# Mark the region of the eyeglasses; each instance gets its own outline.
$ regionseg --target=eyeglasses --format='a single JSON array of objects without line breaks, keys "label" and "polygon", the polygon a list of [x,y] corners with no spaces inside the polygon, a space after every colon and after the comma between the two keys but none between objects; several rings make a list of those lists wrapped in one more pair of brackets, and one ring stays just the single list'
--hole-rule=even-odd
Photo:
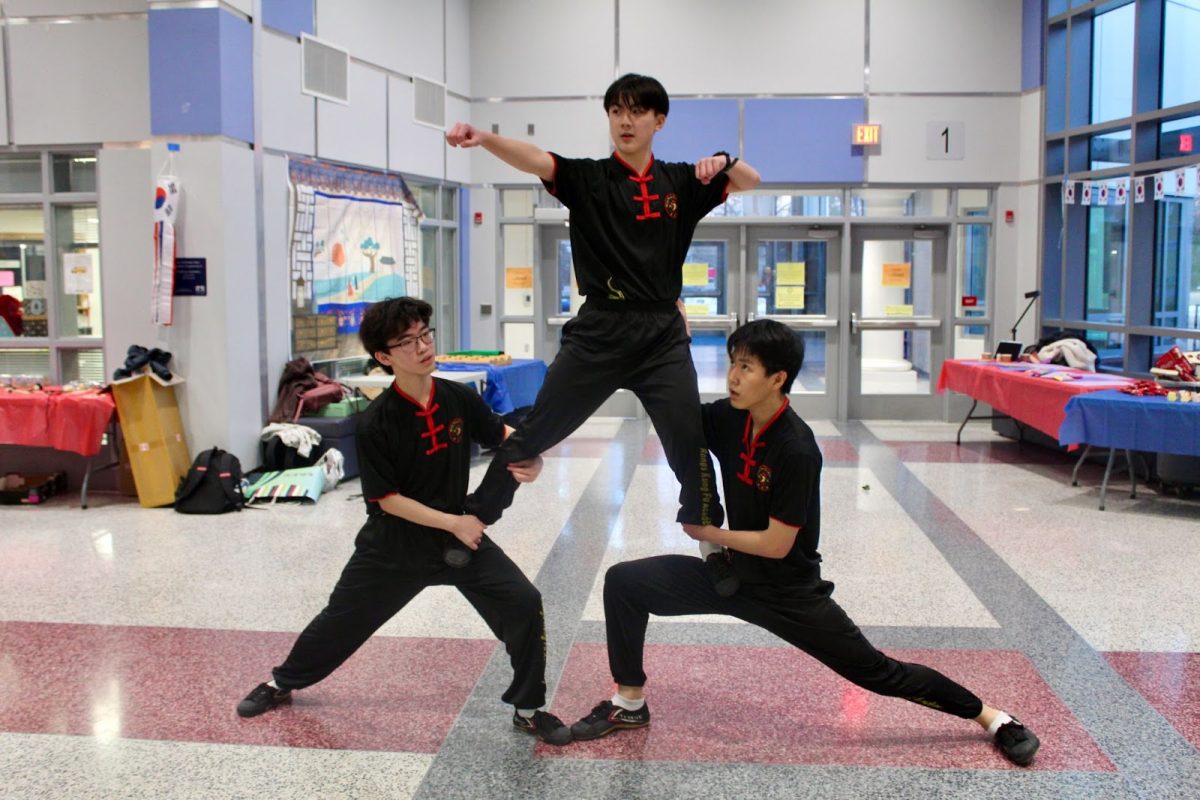
[{"label": "eyeglasses", "polygon": [[414,336],[408,337],[397,342],[387,345],[387,350],[398,349],[411,352],[419,341],[427,345],[432,344],[434,338],[434,334],[436,329],[431,327]]}]

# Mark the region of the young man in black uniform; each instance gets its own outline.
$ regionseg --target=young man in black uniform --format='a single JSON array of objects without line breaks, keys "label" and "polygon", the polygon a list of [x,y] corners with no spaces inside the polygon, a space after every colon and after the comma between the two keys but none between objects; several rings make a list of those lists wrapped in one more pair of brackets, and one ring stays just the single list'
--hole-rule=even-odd
[{"label": "young man in black uniform", "polygon": [[973,693],[928,667],[896,661],[875,649],[830,595],[834,585],[820,578],[818,543],[820,523],[819,485],[822,457],[810,427],[789,407],[787,394],[803,360],[803,345],[784,324],[760,319],[738,329],[729,339],[728,399],[703,405],[704,430],[708,445],[721,464],[730,530],[715,526],[683,525],[692,538],[728,548],[741,588],[731,597],[718,596],[699,559],[676,554],[616,564],[606,575],[604,597],[610,667],[619,691],[571,727],[575,739],[593,739],[616,730],[646,726],[651,719],[644,698],[643,645],[649,615],[726,614],[762,627],[814,657],[846,679],[876,694],[898,697],[981,724],[1011,761],[1022,766],[1031,763],[1040,743],[1036,736],[1011,716],[985,705]]},{"label": "young man in black uniform", "polygon": [[[484,535],[485,524],[461,511],[468,486],[471,441],[493,448],[510,432],[472,388],[431,376],[435,368],[430,304],[408,297],[388,299],[370,306],[359,329],[364,347],[395,380],[359,417],[356,435],[367,520],[356,538],[354,551],[326,605],[299,636],[285,662],[273,670],[273,680],[259,685],[236,707],[239,715],[250,718],[291,700],[291,692],[315,684],[333,672],[379,628],[429,585],[452,585],[462,593],[506,647],[515,675],[502,700],[515,706],[513,726],[557,746],[570,742],[570,732],[557,717],[539,709],[545,702],[545,627],[540,593],[497,545]],[[452,536],[475,554],[464,569],[450,569],[443,560],[444,541]],[[537,457],[508,465],[515,481],[534,481],[542,467]]]},{"label": "young man in black uniform", "polygon": [[576,430],[617,388],[631,389],[644,405],[660,437],[668,461],[681,485],[679,522],[721,525],[724,515],[715,489],[711,463],[701,432],[697,380],[681,305],[682,267],[697,223],[732,191],[750,190],[760,182],[756,170],[723,151],[692,164],[657,162],[650,146],[666,120],[670,101],[661,84],[653,78],[630,74],[616,80],[603,98],[615,152],[607,159],[571,159],[458,122],[446,135],[451,146],[480,146],[515,168],[534,175],[570,210],[570,237],[578,289],[587,298],[578,315],[563,327],[560,349],[530,412],[496,454],[482,483],[467,500],[466,508],[488,525],[511,504],[516,485],[505,466],[538,455]]}]

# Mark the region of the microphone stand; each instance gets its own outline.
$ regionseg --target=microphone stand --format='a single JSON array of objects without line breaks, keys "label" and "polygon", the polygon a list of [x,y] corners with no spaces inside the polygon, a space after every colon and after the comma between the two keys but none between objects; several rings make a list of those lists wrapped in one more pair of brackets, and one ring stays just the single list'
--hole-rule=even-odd
[{"label": "microphone stand", "polygon": [[1030,292],[1025,293],[1024,297],[1029,298],[1029,302],[1020,316],[1019,316],[1011,330],[1011,340],[1016,342],[1017,329],[1020,323],[1035,303],[1041,293],[1038,289]]}]

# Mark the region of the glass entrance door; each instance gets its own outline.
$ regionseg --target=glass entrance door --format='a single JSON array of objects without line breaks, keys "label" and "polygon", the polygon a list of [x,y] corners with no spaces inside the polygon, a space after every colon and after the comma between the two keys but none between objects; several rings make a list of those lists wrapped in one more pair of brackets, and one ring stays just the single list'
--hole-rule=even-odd
[{"label": "glass entrance door", "polygon": [[943,403],[936,393],[936,380],[945,356],[945,331],[941,313],[946,306],[948,226],[856,226],[852,229],[847,414],[849,419],[941,419]]},{"label": "glass entrance door", "polygon": [[832,419],[837,417],[837,390],[839,375],[837,354],[840,341],[837,311],[840,294],[841,254],[840,227],[806,226],[750,226],[747,250],[750,264],[746,275],[751,287],[746,293],[745,319],[770,318],[788,325],[805,344],[805,355],[801,370],[792,386],[790,401],[794,409],[805,419]]}]

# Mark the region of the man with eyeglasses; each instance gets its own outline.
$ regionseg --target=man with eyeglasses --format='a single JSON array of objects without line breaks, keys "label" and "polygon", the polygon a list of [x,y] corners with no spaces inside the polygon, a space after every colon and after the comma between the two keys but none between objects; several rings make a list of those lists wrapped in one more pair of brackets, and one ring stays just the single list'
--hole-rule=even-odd
[{"label": "man with eyeglasses", "polygon": [[[362,344],[395,381],[359,415],[356,434],[367,520],[356,537],[355,548],[326,606],[298,637],[285,661],[236,707],[240,717],[254,717],[291,700],[291,693],[323,680],[355,652],[367,639],[427,586],[448,584],[458,589],[506,647],[515,675],[502,700],[515,706],[513,727],[554,745],[570,742],[570,730],[555,716],[541,709],[546,699],[545,621],[540,593],[501,548],[484,535],[485,524],[462,510],[468,487],[472,440],[486,447],[498,447],[511,431],[471,387],[434,377],[434,330],[428,326],[433,308],[422,300],[403,296],[372,304],[359,327]],[[517,482],[533,482],[543,468],[539,457],[509,464],[508,471]],[[462,568],[452,568],[443,560],[446,541],[457,540],[474,555]]]},{"label": "man with eyeglasses", "polygon": [[[631,389],[644,405],[661,440],[666,458],[681,485],[679,523],[721,525],[724,518],[701,428],[698,384],[681,303],[682,269],[697,223],[732,191],[752,190],[761,180],[754,168],[722,151],[691,164],[657,161],[651,149],[655,134],[665,125],[669,108],[668,93],[655,78],[630,73],[614,81],[602,99],[614,151],[606,160],[565,158],[526,142],[505,137],[459,122],[446,133],[450,146],[482,147],[512,167],[540,178],[547,189],[570,210],[570,236],[579,291],[587,298],[578,315],[563,327],[560,349],[530,412],[498,452],[480,485],[468,499],[467,508],[488,524],[495,522],[512,501],[517,485],[505,469],[507,464],[539,454],[571,434],[619,388]],[[713,566],[728,565],[719,558]]]}]

